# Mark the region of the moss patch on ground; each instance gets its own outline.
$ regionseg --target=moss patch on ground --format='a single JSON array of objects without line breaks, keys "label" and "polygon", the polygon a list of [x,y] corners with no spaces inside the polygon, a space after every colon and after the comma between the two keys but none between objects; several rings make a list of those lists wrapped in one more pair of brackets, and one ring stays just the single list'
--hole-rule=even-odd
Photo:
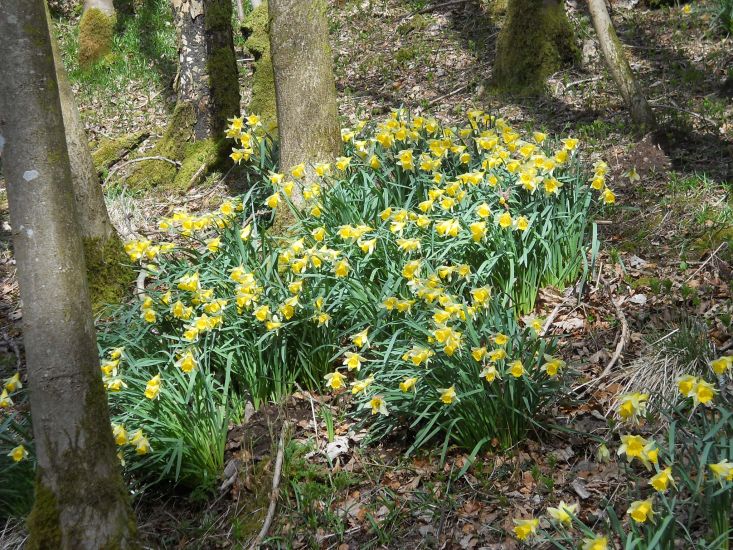
[{"label": "moss patch on ground", "polygon": [[108,169],[128,153],[132,150],[148,136],[147,132],[140,131],[135,133],[125,134],[118,138],[111,139],[107,138],[100,140],[92,154],[92,158],[95,166],[98,171],[102,171]]},{"label": "moss patch on ground", "polygon": [[116,24],[116,17],[113,15],[108,15],[96,8],[90,8],[84,12],[80,20],[79,35],[79,63],[82,68],[89,67],[110,53]]}]

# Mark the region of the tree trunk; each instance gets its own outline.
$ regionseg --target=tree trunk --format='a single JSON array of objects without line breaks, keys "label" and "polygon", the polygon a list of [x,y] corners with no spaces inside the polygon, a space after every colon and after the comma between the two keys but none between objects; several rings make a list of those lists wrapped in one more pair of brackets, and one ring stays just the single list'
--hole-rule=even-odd
[{"label": "tree trunk", "polygon": [[79,63],[83,68],[91,66],[110,52],[116,23],[116,13],[112,0],[84,0],[84,10],[80,21],[79,38]]},{"label": "tree trunk", "polygon": [[[294,166],[304,162],[310,171],[312,162],[330,162],[342,151],[331,51],[328,41],[328,29],[325,0],[269,0],[271,54],[274,72],[278,128],[280,140],[280,171],[287,173]],[[297,184],[291,198],[295,207],[302,207],[304,203],[301,190]]]},{"label": "tree trunk", "polygon": [[240,23],[244,20],[245,16],[244,8],[243,4],[243,0],[235,0],[235,3],[237,11],[237,19]]},{"label": "tree trunk", "polygon": [[0,3],[0,102],[0,138],[10,211],[14,249],[23,306],[24,335],[37,465],[36,495],[33,509],[28,519],[29,533],[27,548],[91,549],[135,547],[135,522],[116,456],[105,392],[102,383],[85,272],[83,246],[75,213],[71,176],[49,32],[43,0],[26,0]]},{"label": "tree trunk", "polygon": [[546,79],[564,66],[574,63],[579,55],[573,32],[566,14],[563,0],[509,0],[507,16],[497,40],[497,47],[492,82],[499,91],[533,95],[540,94],[545,90]]},{"label": "tree trunk", "polygon": [[616,33],[605,4],[605,0],[589,0],[589,8],[592,20],[606,64],[613,78],[630,113],[634,126],[642,134],[652,130],[656,127],[655,117],[640,87],[633,74]]},{"label": "tree trunk", "polygon": [[[76,215],[84,245],[89,286],[92,303],[95,310],[106,304],[119,303],[134,276],[132,270],[124,266],[128,261],[123,249],[122,243],[110,220],[104,199],[104,195],[89,149],[85,131],[55,38],[51,35],[55,69],[65,130],[66,143],[71,169]],[[49,30],[51,28],[51,20],[47,10]]]},{"label": "tree trunk", "polygon": [[228,118],[238,115],[240,108],[238,71],[234,51],[231,20],[232,16],[232,0],[172,0],[175,24],[177,30],[179,59],[177,101],[172,118],[163,136],[146,156],[161,156],[181,162],[178,172],[169,162],[157,161],[140,162],[127,180],[128,187],[137,188],[162,187],[175,191],[184,191],[196,183],[198,178],[206,175],[210,169],[228,158],[224,136]]},{"label": "tree trunk", "polygon": [[177,93],[178,104],[193,106],[195,119],[193,130],[194,140],[222,137],[227,124],[227,117],[238,115],[240,99],[231,23],[232,7],[231,0],[173,0],[175,22],[179,36],[179,83]]}]

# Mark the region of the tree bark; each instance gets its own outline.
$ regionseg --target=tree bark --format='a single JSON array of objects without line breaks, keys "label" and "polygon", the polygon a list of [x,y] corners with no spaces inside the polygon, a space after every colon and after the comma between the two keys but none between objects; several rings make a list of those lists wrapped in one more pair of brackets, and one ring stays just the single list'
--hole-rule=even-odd
[{"label": "tree bark", "polygon": [[15,257],[23,307],[24,334],[37,467],[35,504],[28,520],[29,530],[28,548],[90,549],[136,547],[135,522],[116,456],[105,393],[102,383],[85,272],[83,247],[75,212],[70,168],[44,1],[26,0],[0,3],[0,103],[0,141],[7,187]]},{"label": "tree bark", "polygon": [[193,130],[195,140],[222,137],[227,124],[227,118],[238,114],[240,98],[237,67],[235,58],[231,23],[232,7],[231,0],[173,0],[175,20],[179,38],[179,83],[177,93],[178,103],[193,106],[195,119]]},{"label": "tree bark", "polygon": [[[308,166],[315,162],[330,162],[342,152],[331,51],[328,41],[328,29],[325,0],[268,0],[271,54],[274,72],[278,129],[280,140],[280,170],[287,173],[294,166],[304,162]],[[304,201],[298,185],[290,198],[296,207],[302,207]]]},{"label": "tree bark", "polygon": [[533,95],[540,94],[545,90],[546,79],[564,66],[574,63],[578,57],[578,51],[573,32],[566,14],[563,0],[509,0],[507,16],[497,40],[497,47],[492,82],[499,91]]},{"label": "tree bark", "polygon": [[[97,240],[103,244],[117,235],[108,215],[101,185],[91,156],[85,131],[59,50],[55,37],[51,34],[56,79],[58,87],[73,185],[76,211],[82,238]],[[51,29],[50,16],[48,20]]]},{"label": "tree bark", "polygon": [[116,13],[112,0],[84,0],[84,10],[80,20],[79,39],[79,62],[82,67],[88,67],[97,62],[111,51],[112,42],[116,20]]},{"label": "tree bark", "polygon": [[629,111],[634,125],[641,134],[653,130],[656,126],[654,114],[633,74],[616,33],[605,4],[605,0],[588,0],[591,17],[601,48],[606,64],[614,80]]}]

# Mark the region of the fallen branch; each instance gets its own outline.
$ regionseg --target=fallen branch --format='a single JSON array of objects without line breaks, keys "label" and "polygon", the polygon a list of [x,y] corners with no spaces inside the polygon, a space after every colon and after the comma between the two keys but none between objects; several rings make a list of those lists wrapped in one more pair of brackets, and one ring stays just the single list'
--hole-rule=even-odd
[{"label": "fallen branch", "polygon": [[181,163],[165,157],[159,156],[149,156],[147,157],[141,157],[124,162],[117,165],[110,171],[107,177],[103,183],[103,187],[107,184],[113,175],[122,168],[128,165],[138,162],[152,160],[157,160],[167,162],[177,167],[181,167]]},{"label": "fallen branch", "polygon": [[259,548],[263,539],[266,537],[274,517],[277,501],[284,457],[285,439],[289,426],[289,421],[284,421],[282,426],[279,440],[271,491],[268,511],[262,527],[257,536],[252,543],[251,548]]},{"label": "fallen branch", "polygon": [[564,297],[562,302],[558,303],[547,318],[540,332],[539,336],[544,337],[551,327],[562,308],[566,305],[575,294],[577,283],[570,288],[569,288]]},{"label": "fallen branch", "polygon": [[452,96],[464,90],[469,87],[472,83],[469,83],[458,88],[448,93],[438,97],[430,101],[428,105],[432,106],[436,104],[442,100]]}]

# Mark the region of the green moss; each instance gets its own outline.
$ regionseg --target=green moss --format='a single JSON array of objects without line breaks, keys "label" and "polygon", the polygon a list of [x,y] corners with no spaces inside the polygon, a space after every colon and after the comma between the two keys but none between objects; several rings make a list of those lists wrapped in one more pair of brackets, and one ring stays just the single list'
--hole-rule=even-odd
[{"label": "green moss", "polygon": [[209,139],[188,144],[181,166],[172,183],[172,189],[182,192],[185,192],[191,184],[198,183],[191,180],[204,165],[204,169],[201,173],[201,177],[196,179],[202,180],[205,174],[218,165],[222,155],[222,151],[225,144],[222,140],[219,142]]},{"label": "green moss", "polygon": [[26,545],[26,550],[39,550],[51,548],[61,548],[61,533],[59,523],[59,512],[57,500],[53,492],[42,484],[40,473],[36,481],[34,505],[27,519],[29,535]]},{"label": "green moss", "polygon": [[134,270],[127,265],[128,259],[124,252],[123,245],[119,237],[115,236],[103,244],[97,239],[84,239],[84,250],[87,267],[87,275],[92,306],[95,312],[109,304],[119,304],[129,289],[134,277]]},{"label": "green moss", "polygon": [[577,61],[579,53],[574,38],[573,30],[567,18],[562,0],[510,0],[507,17],[497,42],[497,51],[492,82],[495,91],[536,95],[544,92],[546,79],[561,68]]},{"label": "green moss", "polygon": [[254,74],[252,80],[252,98],[248,107],[248,111],[260,115],[265,128],[272,129],[272,134],[276,136],[277,122],[276,101],[273,66],[270,52],[269,33],[269,17],[267,3],[265,1],[247,16],[243,26],[248,37],[244,45],[255,58]]},{"label": "green moss", "polygon": [[84,12],[80,21],[79,36],[79,63],[82,68],[89,67],[110,53],[117,18],[113,15],[107,15],[97,8],[90,8]]},{"label": "green moss", "polygon": [[126,134],[116,139],[102,138],[92,154],[93,161],[95,166],[98,171],[108,169],[149,135],[145,132],[134,132],[136,133]]},{"label": "green moss", "polygon": [[213,135],[223,136],[227,118],[238,114],[240,104],[239,83],[236,74],[236,62],[233,50],[229,47],[222,47],[214,50],[208,55],[207,70],[211,87],[214,115],[217,127],[212,129]]},{"label": "green moss", "polygon": [[733,255],[733,225],[727,225],[719,229],[708,232],[702,237],[695,241],[692,248],[693,252],[698,254],[715,250],[724,243],[728,245],[718,253],[721,256],[725,259],[730,259]]}]

